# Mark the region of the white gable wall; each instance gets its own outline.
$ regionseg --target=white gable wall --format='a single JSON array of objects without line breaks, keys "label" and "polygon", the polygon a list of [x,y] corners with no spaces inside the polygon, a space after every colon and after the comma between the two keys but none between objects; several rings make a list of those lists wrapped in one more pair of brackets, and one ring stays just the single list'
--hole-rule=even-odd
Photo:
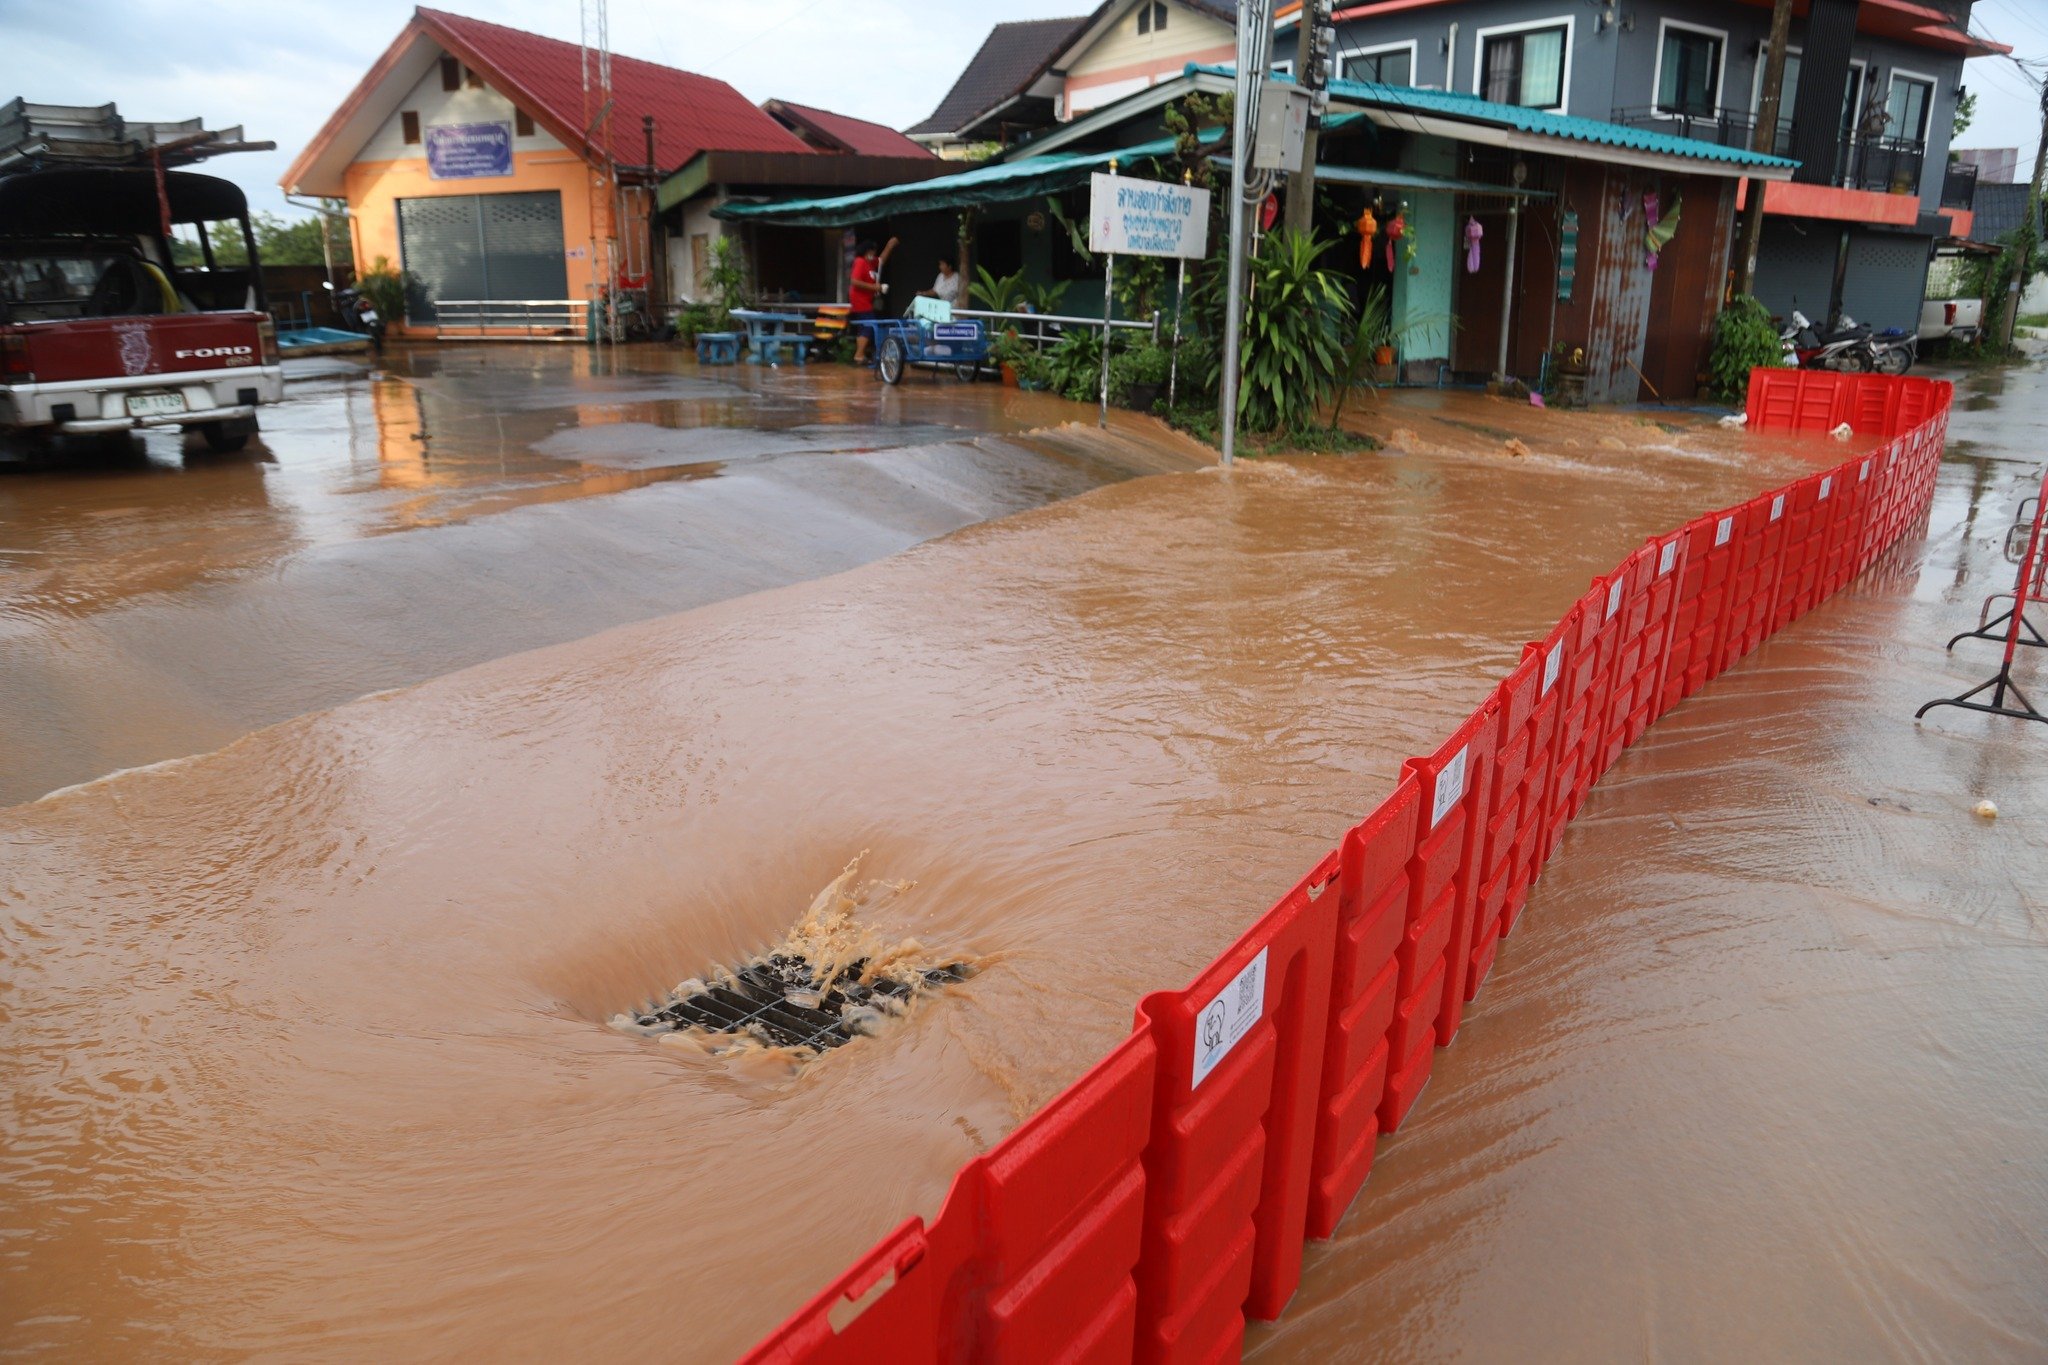
[{"label": "white gable wall", "polygon": [[[492,122],[514,124],[514,152],[564,149],[562,144],[537,123],[532,136],[517,136],[514,103],[489,87],[463,87],[455,91],[443,90],[440,66],[437,61],[352,159],[373,162],[425,158],[425,130],[434,125]],[[404,142],[402,115],[406,110],[419,114],[422,142],[411,144]]]}]

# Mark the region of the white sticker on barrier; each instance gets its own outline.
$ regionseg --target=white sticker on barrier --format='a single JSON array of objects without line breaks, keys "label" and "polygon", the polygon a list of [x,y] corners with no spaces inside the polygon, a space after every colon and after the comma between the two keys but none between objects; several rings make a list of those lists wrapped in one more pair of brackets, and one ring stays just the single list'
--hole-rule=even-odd
[{"label": "white sticker on barrier", "polygon": [[1770,520],[1774,522],[1780,519],[1784,510],[1785,494],[1778,494],[1773,501],[1770,516]]},{"label": "white sticker on barrier", "polygon": [[1870,471],[1871,463],[1870,459],[1865,459],[1861,464],[1859,476],[1859,483],[1867,478]]},{"label": "white sticker on barrier", "polygon": [[1675,563],[1678,541],[1665,542],[1660,557],[1658,573],[1660,577],[1671,570]]},{"label": "white sticker on barrier", "polygon": [[1819,488],[1818,500],[1826,500],[1830,495],[1832,484],[1832,476],[1824,476]]},{"label": "white sticker on barrier", "polygon": [[1731,539],[1734,521],[1733,516],[1723,516],[1718,523],[1714,544],[1717,548],[1728,543]]},{"label": "white sticker on barrier", "polygon": [[1606,613],[1606,619],[1611,619],[1617,614],[1625,587],[1626,579],[1617,579],[1610,587]]},{"label": "white sticker on barrier", "polygon": [[1469,745],[1458,751],[1436,776],[1433,793],[1430,828],[1434,829],[1464,795]]},{"label": "white sticker on barrier", "polygon": [[1547,656],[1539,695],[1547,695],[1559,677],[1561,670],[1563,643],[1559,642],[1550,649]]},{"label": "white sticker on barrier", "polygon": [[1197,1015],[1194,1041],[1191,1090],[1198,1087],[1222,1060],[1250,1031],[1263,1014],[1268,950],[1263,948]]}]

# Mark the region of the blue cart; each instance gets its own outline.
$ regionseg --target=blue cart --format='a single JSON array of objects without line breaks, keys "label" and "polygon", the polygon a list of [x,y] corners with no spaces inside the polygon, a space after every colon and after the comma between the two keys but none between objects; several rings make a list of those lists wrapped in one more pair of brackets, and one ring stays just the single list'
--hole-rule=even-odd
[{"label": "blue cart", "polygon": [[936,369],[951,369],[959,379],[971,381],[988,358],[989,343],[983,324],[977,320],[936,321],[913,318],[880,319],[859,325],[869,328],[878,359],[878,372],[887,383],[899,384],[908,368],[913,365]]}]

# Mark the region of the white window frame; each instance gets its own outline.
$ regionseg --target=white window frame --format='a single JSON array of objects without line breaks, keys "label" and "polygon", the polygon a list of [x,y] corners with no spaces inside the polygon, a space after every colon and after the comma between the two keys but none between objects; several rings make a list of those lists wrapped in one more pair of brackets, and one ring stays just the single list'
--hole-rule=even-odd
[{"label": "white window frame", "polygon": [[[1752,89],[1752,99],[1749,111],[1753,116],[1761,112],[1761,89],[1768,60],[1768,40],[1758,40],[1756,47],[1756,59],[1753,70]],[[1803,80],[1803,47],[1788,45],[1786,50],[1788,58],[1797,56],[1802,59],[1802,76]],[[1780,118],[1790,118],[1790,112],[1781,106]]]},{"label": "white window frame", "polygon": [[1149,37],[1162,31],[1165,27],[1170,7],[1160,0],[1140,0],[1139,4],[1133,7],[1134,25],[1137,36]]},{"label": "white window frame", "polygon": [[[1857,126],[1870,85],[1870,64],[1867,59],[1851,58],[1850,67],[1855,74],[1855,98],[1846,102],[1852,121],[1849,136],[1857,136]],[[1838,141],[1841,136],[1839,122],[1837,128]]]},{"label": "white window frame", "polygon": [[[1761,102],[1761,86],[1767,54],[1767,44],[1759,40],[1757,62],[1753,76],[1750,112],[1754,115],[1760,112]],[[1852,72],[1856,73],[1857,98],[1853,106],[1860,112],[1862,95],[1868,82],[1868,63],[1866,59],[1852,58],[1849,64]],[[1802,60],[1801,80],[1804,81],[1803,60],[1803,48],[1788,45],[1787,56],[1800,56]],[[1781,106],[1780,115],[1784,120],[1792,117],[1792,110]],[[1839,138],[1839,122],[1836,132]]]},{"label": "white window frame", "polygon": [[1892,90],[1901,77],[1925,84],[1928,88],[1928,99],[1926,111],[1926,123],[1916,140],[1924,148],[1931,145],[1931,132],[1934,125],[1935,113],[1940,83],[1938,77],[1908,69],[1894,67],[1889,70],[1886,89],[1886,109],[1888,118]]},{"label": "white window frame", "polygon": [[1666,32],[1675,29],[1715,38],[1720,42],[1713,100],[1716,116],[1725,109],[1725,80],[1730,36],[1727,31],[1669,18],[1660,18],[1655,65],[1653,69],[1653,87],[1652,112],[1659,117],[1678,119],[1687,115],[1662,110],[1661,83]]},{"label": "white window frame", "polygon": [[1290,77],[1294,74],[1294,60],[1290,57],[1271,62],[1269,68],[1269,75],[1286,75]]},{"label": "white window frame", "polygon": [[1521,106],[1544,112],[1568,114],[1576,32],[1575,16],[1567,13],[1537,20],[1480,28],[1475,30],[1471,88],[1476,97],[1485,98],[1483,86],[1483,61],[1487,43],[1490,38],[1563,27],[1565,31],[1563,61],[1560,82],[1560,103],[1553,107]]},{"label": "white window frame", "polygon": [[1410,79],[1407,86],[1414,89],[1419,70],[1419,47],[1417,39],[1376,45],[1355,51],[1341,51],[1338,58],[1339,79],[1356,79],[1349,74],[1352,61],[1398,51],[1406,51],[1410,61]]}]

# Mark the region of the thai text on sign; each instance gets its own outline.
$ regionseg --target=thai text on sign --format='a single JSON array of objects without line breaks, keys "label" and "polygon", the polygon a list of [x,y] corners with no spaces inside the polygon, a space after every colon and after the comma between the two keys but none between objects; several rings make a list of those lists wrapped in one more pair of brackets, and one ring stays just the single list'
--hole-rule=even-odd
[{"label": "thai text on sign", "polygon": [[1091,176],[1089,249],[1099,252],[1198,259],[1207,253],[1210,191],[1181,185],[1097,173]]}]

